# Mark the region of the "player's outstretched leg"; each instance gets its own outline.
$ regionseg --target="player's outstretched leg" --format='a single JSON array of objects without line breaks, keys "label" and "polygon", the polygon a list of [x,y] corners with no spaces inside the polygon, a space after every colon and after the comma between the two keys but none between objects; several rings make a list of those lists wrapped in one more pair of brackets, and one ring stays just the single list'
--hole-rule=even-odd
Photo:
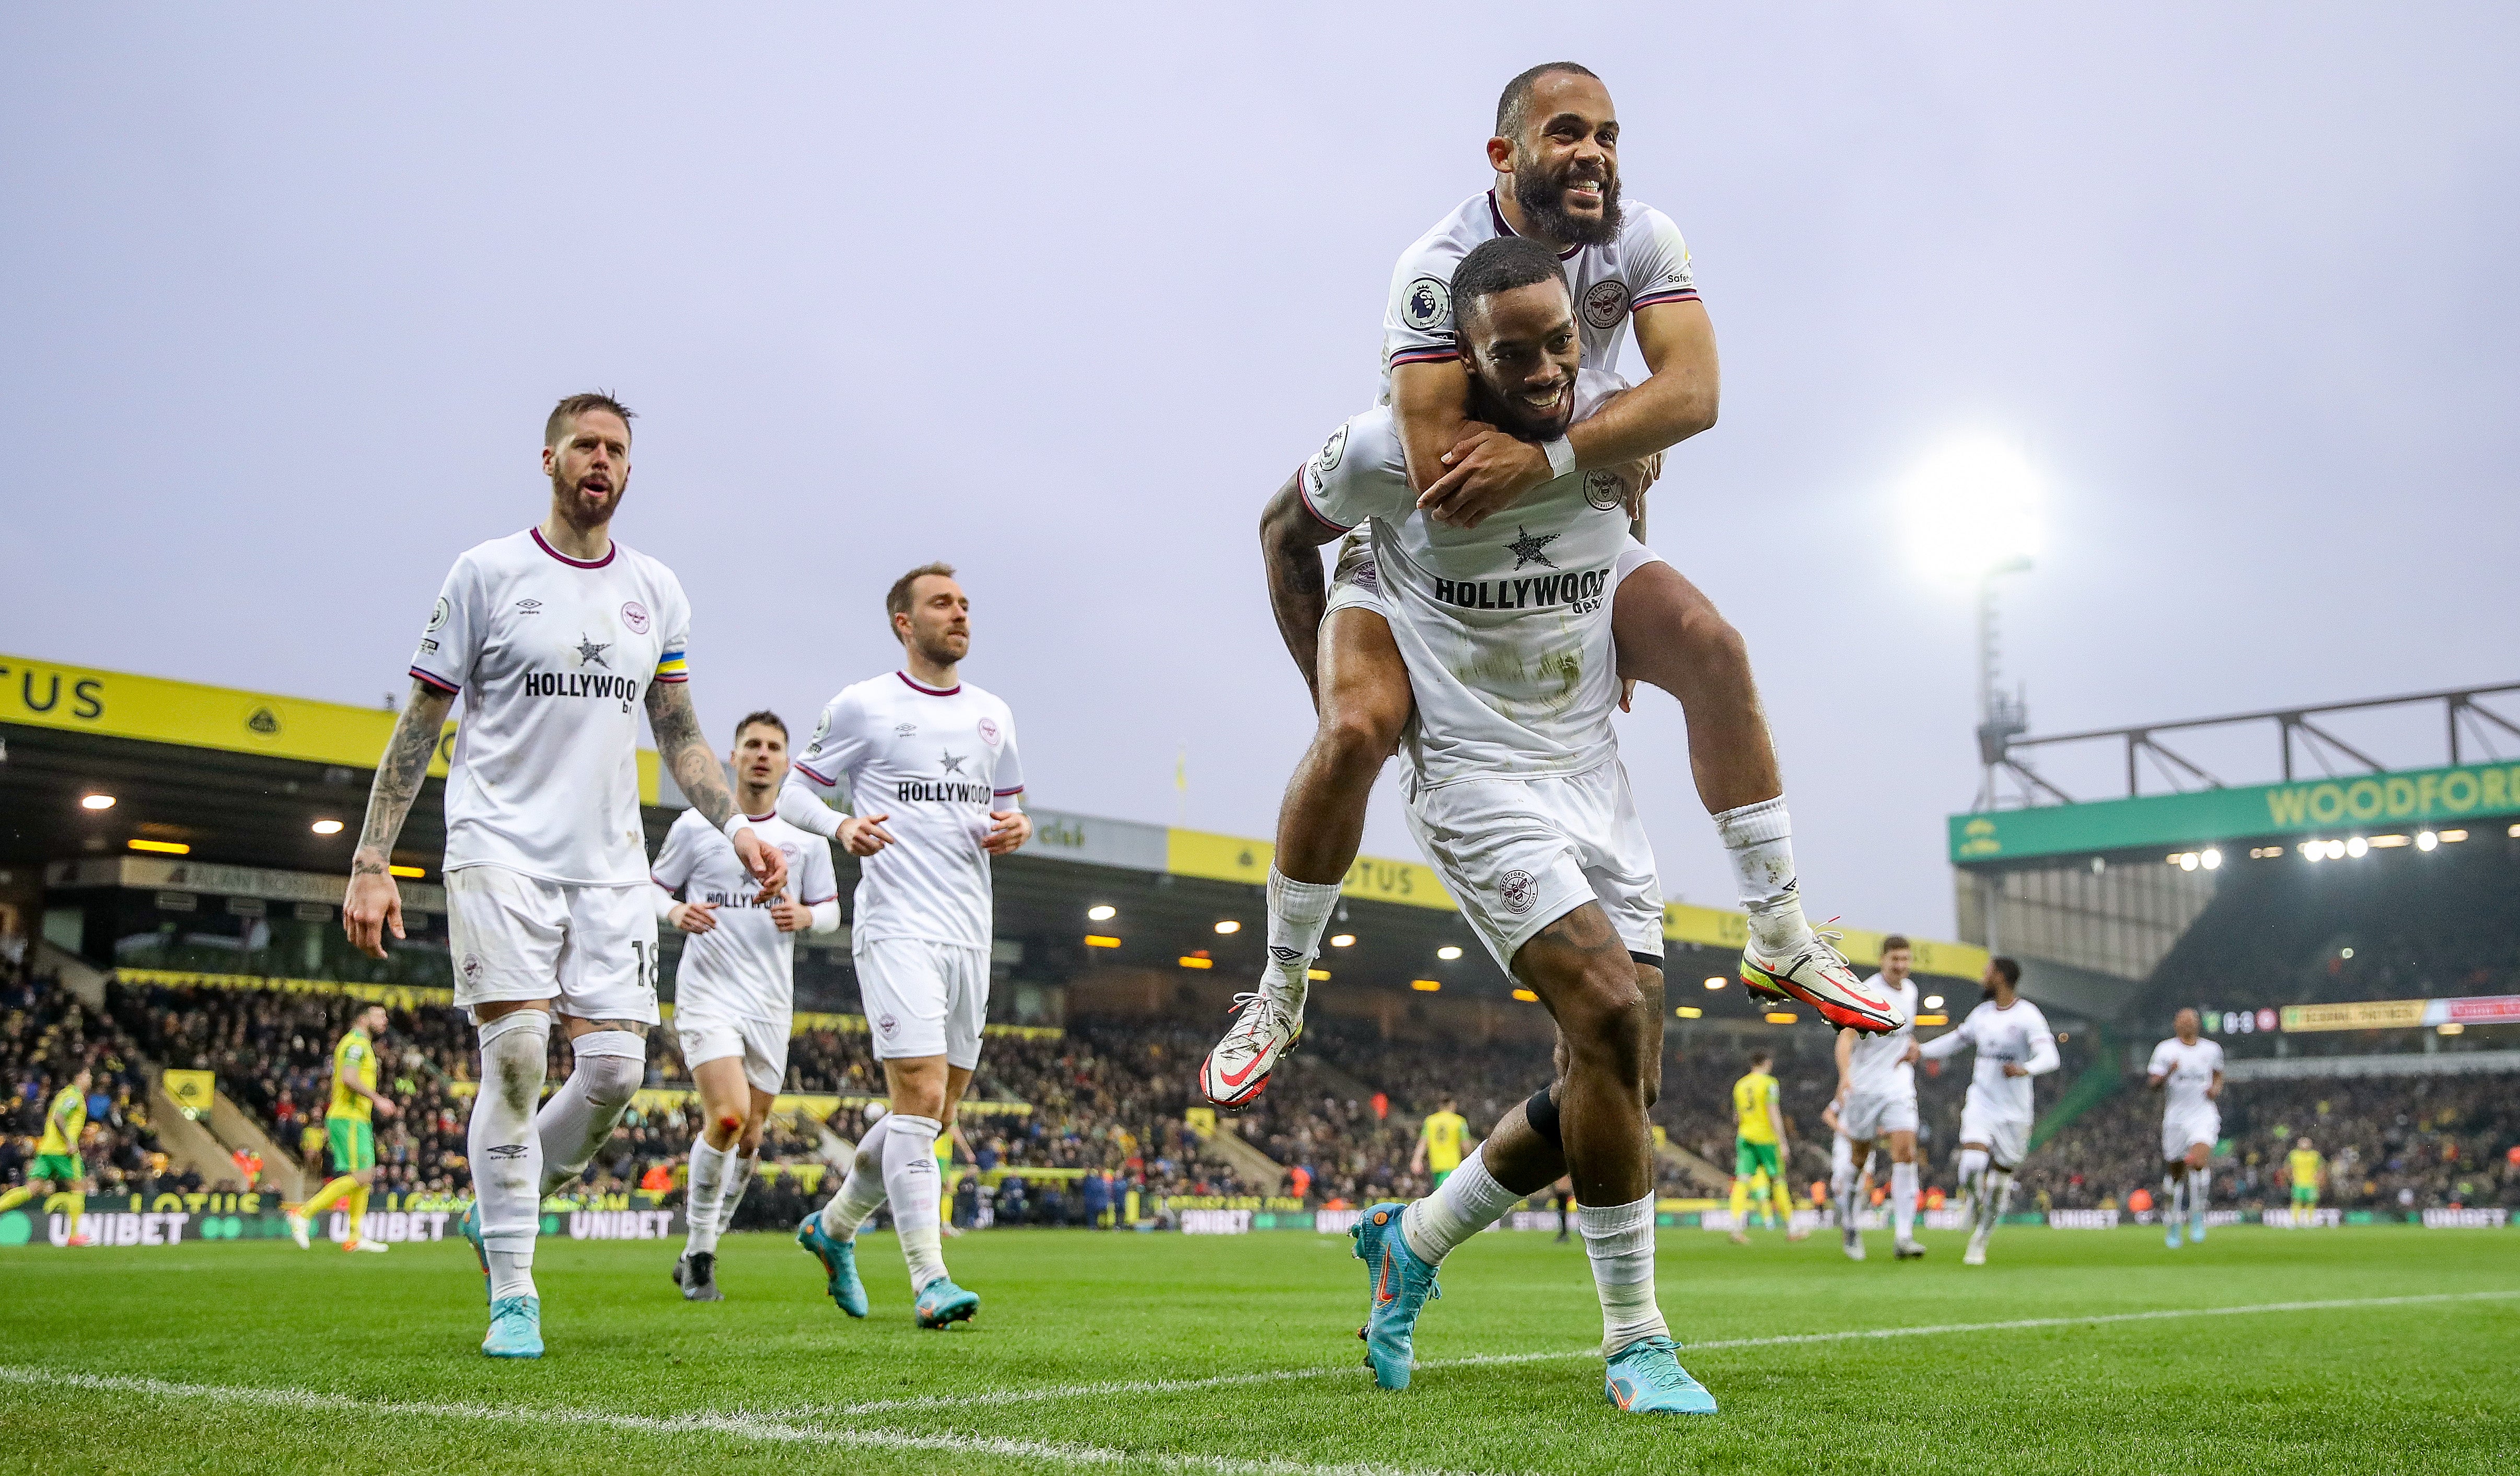
[{"label": "player's outstretched leg", "polygon": [[542,1149],[532,1114],[545,1077],[547,1044],[553,1016],[542,1009],[518,1008],[483,1022],[479,1028],[481,1072],[468,1131],[476,1197],[467,1238],[474,1240],[487,1275],[492,1319],[482,1352],[497,1358],[539,1358],[543,1350],[539,1327],[539,1298],[531,1273],[535,1236],[539,1228]]},{"label": "player's outstretched leg", "polygon": [[891,1118],[885,1117],[873,1124],[856,1147],[850,1171],[828,1204],[799,1222],[795,1238],[800,1246],[818,1258],[827,1275],[827,1291],[836,1306],[850,1317],[865,1318],[869,1312],[869,1302],[855,1263],[854,1236],[867,1218],[884,1202],[883,1146]]},{"label": "player's outstretched leg", "polygon": [[1231,1110],[1246,1107],[1261,1094],[1282,1057],[1300,1038],[1311,966],[1318,953],[1321,939],[1341,891],[1337,883],[1317,884],[1292,881],[1273,866],[1268,881],[1268,959],[1257,991],[1236,995],[1237,1021],[1203,1061],[1199,1073],[1199,1089],[1214,1105]]},{"label": "player's outstretched leg", "polygon": [[1378,1386],[1389,1391],[1408,1388],[1414,1365],[1414,1331],[1424,1303],[1439,1294],[1436,1267],[1418,1256],[1400,1229],[1407,1207],[1395,1201],[1371,1206],[1351,1230],[1356,1258],[1366,1263],[1370,1275],[1369,1319],[1360,1333],[1367,1345],[1367,1359]]}]

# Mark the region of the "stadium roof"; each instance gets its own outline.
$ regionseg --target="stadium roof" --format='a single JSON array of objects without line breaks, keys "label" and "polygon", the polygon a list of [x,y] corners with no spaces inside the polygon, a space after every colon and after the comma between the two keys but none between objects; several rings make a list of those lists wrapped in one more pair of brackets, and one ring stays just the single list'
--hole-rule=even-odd
[{"label": "stadium roof", "polygon": [[[0,655],[0,861],[51,862],[141,853],[207,863],[345,875],[374,766],[395,720],[392,713]],[[1179,969],[1197,956],[1230,975],[1256,976],[1265,948],[1264,888],[1274,849],[1265,841],[1034,807],[1035,838],[997,866],[998,934],[1025,941],[1026,973],[1066,975],[1102,963]],[[1389,982],[1421,979],[1481,994],[1509,991],[1428,866],[1368,855],[1350,870],[1337,935],[1354,935],[1354,945],[1324,950],[1323,968]],[[1664,931],[1690,970],[1726,973],[1747,937],[1742,913],[1673,902],[1665,908]],[[449,745],[443,742],[428,791],[413,808],[394,858],[433,882],[442,853],[442,781]],[[1986,951],[1964,944],[1916,938],[1918,972],[1974,981],[1985,969]],[[683,803],[646,750],[639,764],[652,845]],[[1859,964],[1876,961],[1881,933],[1847,929],[1847,951]],[[1085,916],[1095,904],[1118,909],[1107,923]],[[111,808],[82,807],[87,795],[112,795]],[[338,832],[317,835],[319,820],[339,820]],[[853,878],[851,859],[840,855],[843,885]]]}]

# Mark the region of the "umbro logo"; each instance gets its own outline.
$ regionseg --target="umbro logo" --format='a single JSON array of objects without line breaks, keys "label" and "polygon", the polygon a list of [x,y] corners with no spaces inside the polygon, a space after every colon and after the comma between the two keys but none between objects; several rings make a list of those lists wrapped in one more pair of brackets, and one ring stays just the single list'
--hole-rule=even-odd
[{"label": "umbro logo", "polygon": [[511,1159],[522,1156],[528,1151],[525,1144],[495,1145],[486,1151],[494,1158]]},{"label": "umbro logo", "polygon": [[1281,963],[1293,963],[1302,956],[1298,949],[1282,946],[1270,946],[1269,952]]},{"label": "umbro logo", "polygon": [[895,725],[893,729],[896,737],[906,737],[915,735],[917,731],[917,723],[903,722]]},{"label": "umbro logo", "polygon": [[542,607],[542,602],[534,599],[526,599],[518,602],[516,609],[520,613],[526,615],[537,614]]}]

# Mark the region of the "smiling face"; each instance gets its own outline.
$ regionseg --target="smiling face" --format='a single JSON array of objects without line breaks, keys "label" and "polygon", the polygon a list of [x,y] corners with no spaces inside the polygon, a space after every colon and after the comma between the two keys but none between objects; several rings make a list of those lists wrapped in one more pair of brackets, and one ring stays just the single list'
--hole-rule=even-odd
[{"label": "smiling face", "polygon": [[543,466],[553,484],[555,512],[569,526],[582,531],[608,525],[626,488],[630,471],[630,434],[625,420],[608,410],[588,410],[573,418],[558,439],[544,448]]},{"label": "smiling face", "polygon": [[1542,441],[1562,435],[1574,416],[1576,380],[1582,349],[1565,285],[1554,278],[1456,304],[1457,326],[1463,359],[1469,368],[1480,402],[1476,409],[1509,434]]},{"label": "smiling face", "polygon": [[908,591],[909,610],[892,615],[893,629],[906,648],[917,652],[923,660],[938,666],[952,666],[967,656],[970,645],[968,600],[956,578],[939,575],[921,575]]},{"label": "smiling face", "polygon": [[1491,162],[1509,182],[1511,196],[1534,231],[1563,246],[1600,244],[1615,238],[1621,222],[1617,154],[1619,127],[1606,87],[1596,77],[1561,71],[1544,75],[1533,82],[1515,138],[1494,137],[1488,146]]}]

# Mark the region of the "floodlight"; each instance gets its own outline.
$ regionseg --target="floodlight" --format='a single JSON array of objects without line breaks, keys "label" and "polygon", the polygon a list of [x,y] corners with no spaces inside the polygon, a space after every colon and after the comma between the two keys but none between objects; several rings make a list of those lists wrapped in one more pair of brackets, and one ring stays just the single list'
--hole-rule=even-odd
[{"label": "floodlight", "polygon": [[1462,948],[1458,946],[1446,945],[1436,950],[1438,958],[1445,961],[1451,961],[1459,959],[1462,954]]},{"label": "floodlight", "polygon": [[2199,865],[2208,870],[2219,868],[2224,858],[2218,849],[2208,849],[2199,854]]},{"label": "floodlight", "polygon": [[2415,839],[2415,846],[2419,851],[2428,852],[2435,850],[2440,843],[2439,837],[2432,831],[2419,832]]},{"label": "floodlight", "polygon": [[83,797],[80,803],[82,807],[92,810],[102,810],[110,808],[116,803],[115,796],[99,793],[92,793]]},{"label": "floodlight", "polygon": [[1214,926],[1214,931],[1221,935],[1230,935],[1238,933],[1240,929],[1241,923],[1236,919],[1219,920]]},{"label": "floodlight", "polygon": [[1090,920],[1099,922],[1110,920],[1116,916],[1116,906],[1109,904],[1097,904],[1088,909],[1088,916]]},{"label": "floodlight", "polygon": [[2346,841],[2344,848],[2346,854],[2355,858],[2360,858],[2366,854],[2370,847],[2364,837],[2357,836]]},{"label": "floodlight", "polygon": [[1342,934],[1334,936],[1328,940],[1331,946],[1344,948],[1355,945],[1356,937],[1352,934]]},{"label": "floodlight", "polygon": [[1907,478],[1902,492],[1903,511],[1917,565],[1935,577],[1960,582],[1973,581],[1990,574],[2026,567],[2037,550],[2040,490],[2037,475],[2015,446],[1991,437],[1969,437],[1954,440],[1932,452]]}]

